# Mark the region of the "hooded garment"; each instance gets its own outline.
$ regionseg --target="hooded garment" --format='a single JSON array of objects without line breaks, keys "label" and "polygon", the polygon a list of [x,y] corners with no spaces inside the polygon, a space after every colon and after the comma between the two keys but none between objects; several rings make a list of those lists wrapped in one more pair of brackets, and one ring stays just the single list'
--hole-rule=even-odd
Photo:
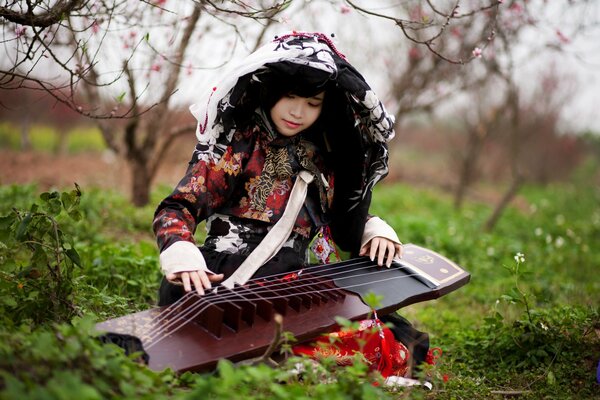
[{"label": "hooded garment", "polygon": [[198,121],[197,133],[198,147],[203,150],[197,153],[197,157],[209,161],[218,162],[224,155],[238,128],[234,117],[243,107],[249,93],[253,92],[254,87],[274,79],[294,79],[301,76],[303,81],[317,87],[332,88],[339,94],[338,99],[346,104],[336,105],[341,111],[333,133],[328,132],[334,152],[332,168],[335,174],[336,186],[330,225],[335,241],[342,249],[357,252],[370,204],[373,186],[388,174],[388,153],[387,144],[394,136],[394,117],[390,115],[362,76],[336,48],[328,37],[319,33],[294,33],[277,37],[232,67],[216,85],[197,103],[189,108]]}]

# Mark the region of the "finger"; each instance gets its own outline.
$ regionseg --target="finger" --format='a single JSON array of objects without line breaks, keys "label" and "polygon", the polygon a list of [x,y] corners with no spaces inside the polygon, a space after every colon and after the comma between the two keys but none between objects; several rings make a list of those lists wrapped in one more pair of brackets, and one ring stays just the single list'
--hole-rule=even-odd
[{"label": "finger", "polygon": [[181,275],[181,279],[183,283],[185,293],[191,291],[190,277],[188,272],[182,272]]},{"label": "finger", "polygon": [[371,240],[370,249],[370,260],[373,261],[374,261],[377,251],[379,244],[379,240],[378,238],[374,238]]},{"label": "finger", "polygon": [[202,284],[204,288],[209,289],[212,287],[211,282],[209,279],[208,274],[204,271],[198,271]]},{"label": "finger", "polygon": [[403,252],[403,248],[402,244],[396,243],[395,242],[396,253],[396,257],[398,258],[402,258]]},{"label": "finger", "polygon": [[195,271],[190,273],[191,278],[193,282],[194,286],[196,290],[199,295],[204,295],[204,288],[201,271]]},{"label": "finger", "polygon": [[378,250],[378,258],[377,262],[378,266],[382,266],[384,265],[384,261],[387,248],[387,247],[383,241],[379,243]]},{"label": "finger", "polygon": [[368,243],[361,247],[361,248],[359,252],[359,256],[363,256],[367,254],[368,253],[369,245]]},{"label": "finger", "polygon": [[218,282],[222,280],[223,280],[224,275],[222,274],[208,274],[208,278],[210,281],[211,282]]},{"label": "finger", "polygon": [[171,283],[177,285],[181,285],[182,283],[179,276],[178,275],[174,273],[171,273],[166,275],[166,279]]},{"label": "finger", "polygon": [[388,242],[387,249],[388,251],[386,267],[390,268],[396,253],[396,248],[393,242]]}]

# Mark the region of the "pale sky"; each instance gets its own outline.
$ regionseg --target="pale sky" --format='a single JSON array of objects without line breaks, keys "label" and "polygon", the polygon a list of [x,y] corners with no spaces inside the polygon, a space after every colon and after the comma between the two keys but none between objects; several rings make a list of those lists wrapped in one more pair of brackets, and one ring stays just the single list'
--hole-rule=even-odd
[{"label": "pale sky", "polygon": [[[564,108],[563,123],[566,131],[578,132],[589,128],[600,133],[600,118],[596,116],[600,95],[600,27],[575,33],[577,26],[582,21],[587,24],[600,21],[600,7],[595,4],[579,9],[572,8],[567,0],[530,0],[529,5],[534,10],[540,9],[540,13],[534,13],[536,20],[535,26],[528,29],[517,47],[517,79],[527,95],[534,88],[528,89],[541,73],[553,65],[559,75],[568,81],[565,87],[571,86],[574,93],[571,102]],[[374,89],[382,98],[386,96],[387,82],[381,77],[381,58],[374,60],[367,51],[359,48],[360,44],[371,43],[373,47],[395,36],[401,35],[398,28],[392,22],[372,17],[366,17],[340,4],[324,7],[322,1],[309,4],[309,14],[296,12],[293,5],[281,14],[280,23],[276,24],[265,37],[265,41],[276,34],[292,30],[307,31],[317,31],[336,34],[334,41],[341,51],[347,54],[350,60],[365,76]],[[385,2],[379,1],[377,11],[386,12]],[[242,45],[238,47],[239,55],[247,54],[247,50]],[[371,1],[363,0],[356,3],[369,6],[373,9]],[[313,5],[318,11],[311,14],[310,10]],[[561,48],[560,52],[556,50],[557,45]],[[565,6],[568,14],[564,14]],[[208,77],[212,74],[204,74]]]}]

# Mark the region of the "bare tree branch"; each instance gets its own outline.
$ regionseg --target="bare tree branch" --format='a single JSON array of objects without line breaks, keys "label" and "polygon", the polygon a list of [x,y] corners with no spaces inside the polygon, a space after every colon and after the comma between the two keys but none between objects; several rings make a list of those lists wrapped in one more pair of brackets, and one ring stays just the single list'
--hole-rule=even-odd
[{"label": "bare tree branch", "polygon": [[0,17],[12,22],[22,25],[41,28],[46,28],[61,22],[74,12],[80,10],[88,2],[83,0],[58,0],[48,8],[42,14],[34,14],[34,8],[28,1],[28,6],[26,10],[15,11],[15,10],[4,6],[0,6]]}]

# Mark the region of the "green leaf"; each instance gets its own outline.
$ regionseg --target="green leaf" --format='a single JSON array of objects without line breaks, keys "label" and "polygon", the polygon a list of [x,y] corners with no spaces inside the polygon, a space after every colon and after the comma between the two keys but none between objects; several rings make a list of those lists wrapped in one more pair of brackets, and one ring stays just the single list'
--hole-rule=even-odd
[{"label": "green leaf", "polygon": [[80,221],[83,217],[82,213],[78,210],[72,210],[68,212],[69,217],[75,221]]},{"label": "green leaf", "polygon": [[42,268],[44,268],[48,262],[48,255],[43,247],[39,245],[35,245],[35,249],[33,254],[31,258],[31,266],[33,267],[38,266]]},{"label": "green leaf", "polygon": [[118,103],[122,103],[126,95],[126,92],[125,91],[123,92],[115,98]]},{"label": "green leaf", "polygon": [[371,291],[367,292],[363,297],[365,303],[370,307],[374,309],[378,308],[382,304],[383,296],[375,293]]},{"label": "green leaf", "polygon": [[555,385],[556,381],[556,379],[554,373],[551,371],[549,371],[547,375],[547,379],[546,380],[548,384],[548,385],[552,386]]},{"label": "green leaf", "polygon": [[11,230],[11,228],[16,221],[17,221],[16,216],[15,214],[11,214],[4,216],[0,217],[0,241],[7,241],[10,236]]},{"label": "green leaf", "polygon": [[62,192],[60,197],[62,202],[65,209],[69,209],[73,204],[73,196],[72,196],[67,192]]},{"label": "green leaf", "polygon": [[77,266],[81,268],[82,268],[81,259],[79,254],[75,249],[71,248],[72,249],[67,249],[65,252],[69,259]]},{"label": "green leaf", "polygon": [[16,233],[15,235],[18,240],[22,240],[23,239],[32,220],[32,214],[28,213],[27,212],[24,219],[22,220],[17,228]]},{"label": "green leaf", "polygon": [[6,296],[5,296],[3,297],[2,298],[2,302],[5,306],[12,307],[16,307],[18,304],[14,298]]}]

